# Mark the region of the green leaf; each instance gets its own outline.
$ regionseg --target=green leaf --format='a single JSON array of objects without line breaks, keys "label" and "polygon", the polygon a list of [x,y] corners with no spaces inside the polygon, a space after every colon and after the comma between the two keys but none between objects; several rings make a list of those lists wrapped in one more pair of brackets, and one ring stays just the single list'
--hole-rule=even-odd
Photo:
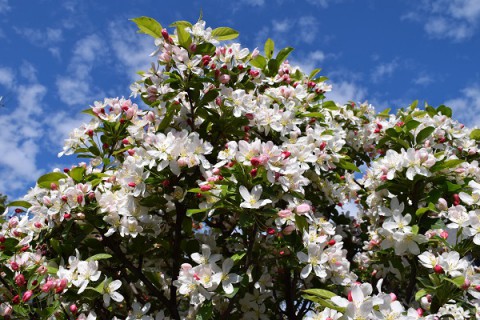
[{"label": "green leaf", "polygon": [[308,79],[314,79],[312,78],[316,76],[314,75],[316,75],[322,70],[319,68],[315,68],[317,69],[312,70],[308,77]]},{"label": "green leaf", "polygon": [[319,112],[311,112],[309,113],[302,114],[299,116],[304,117],[308,117],[315,118],[324,119],[324,117],[325,117],[323,113]]},{"label": "green leaf", "polygon": [[335,296],[337,296],[338,295],[330,291],[322,289],[308,289],[302,291],[310,295],[318,296],[324,298],[329,299]]},{"label": "green leaf", "polygon": [[181,26],[185,28],[190,27],[191,29],[192,25],[189,21],[181,20],[179,21],[174,22],[168,26],[171,27],[176,27]]},{"label": "green leaf", "polygon": [[409,131],[413,129],[414,129],[419,126],[421,122],[417,121],[412,119],[413,120],[408,121],[405,125],[405,129],[406,127],[407,131]]},{"label": "green leaf", "polygon": [[446,181],[447,189],[450,192],[454,192],[459,190],[462,189],[462,186],[458,184],[451,183],[450,181]]},{"label": "green leaf", "polygon": [[42,176],[37,180],[37,184],[41,187],[50,189],[52,183],[54,183],[58,185],[58,181],[61,179],[65,179],[68,177],[64,174],[59,172],[51,172],[53,173],[49,173]]},{"label": "green leaf", "polygon": [[220,40],[231,40],[237,38],[239,34],[239,32],[231,28],[227,27],[220,27],[215,29],[214,29],[211,34],[215,39]]},{"label": "green leaf", "polygon": [[7,204],[6,207],[20,207],[27,208],[27,209],[32,206],[31,205],[29,202],[21,200],[16,200],[18,201],[13,201]]},{"label": "green leaf", "polygon": [[268,74],[269,76],[273,76],[278,73],[279,65],[279,63],[274,59],[270,59],[267,64],[268,66]]},{"label": "green leaf", "polygon": [[452,159],[447,161],[439,162],[437,163],[430,168],[430,171],[433,172],[439,171],[444,169],[453,168],[466,161],[462,160],[463,159]]},{"label": "green leaf", "polygon": [[385,109],[376,116],[383,117],[389,117],[391,109],[392,108],[387,108]]},{"label": "green leaf", "polygon": [[334,101],[324,101],[322,104],[322,108],[326,108],[325,109],[336,111],[334,110],[339,110],[339,106],[338,108],[336,104]]},{"label": "green leaf", "polygon": [[354,164],[350,162],[345,160],[346,159],[340,159],[340,160],[337,164],[339,167],[350,171],[360,172],[360,169]]},{"label": "green leaf", "polygon": [[177,30],[177,35],[179,44],[186,49],[189,50],[190,45],[192,42],[192,40],[190,34],[185,30],[185,26],[179,25],[176,30]]},{"label": "green leaf", "polygon": [[269,37],[265,43],[264,47],[265,55],[267,59],[271,59],[273,55],[274,51],[274,41],[270,38]]},{"label": "green leaf", "polygon": [[282,49],[277,53],[276,59],[279,63],[280,64],[285,60],[294,49],[291,47],[287,47]]},{"label": "green leaf", "polygon": [[480,140],[480,129],[473,129],[470,134],[470,139],[476,140]]},{"label": "green leaf", "polygon": [[343,313],[344,311],[345,313],[345,308],[340,307],[334,304],[330,301],[324,299],[317,296],[307,295],[302,295],[303,298],[317,303],[324,307],[327,307],[331,309],[336,310]]},{"label": "green leaf", "polygon": [[210,55],[210,56],[214,54],[216,49],[216,48],[213,44],[206,42],[204,43],[198,44],[195,50],[195,54]]},{"label": "green leaf", "polygon": [[454,284],[459,288],[463,286],[465,282],[465,277],[463,276],[459,276],[453,279],[447,278],[443,278],[446,280]]},{"label": "green leaf", "polygon": [[83,181],[84,177],[85,169],[84,167],[76,167],[71,170],[70,170],[69,174],[72,179],[73,179],[77,182],[79,182]]},{"label": "green leaf", "polygon": [[198,213],[204,212],[208,210],[210,210],[206,208],[204,209],[188,209],[186,213],[188,217],[190,217],[195,214]]},{"label": "green leaf", "polygon": [[419,132],[416,137],[416,143],[419,144],[423,143],[423,141],[427,139],[435,130],[435,128],[433,127],[426,127]]},{"label": "green leaf", "polygon": [[305,230],[308,230],[309,224],[305,216],[297,215],[295,215],[295,223],[299,231],[302,232]]},{"label": "green leaf", "polygon": [[171,104],[166,108],[168,108],[164,118],[161,122],[158,129],[160,131],[166,129],[170,124],[174,116],[178,111],[179,107],[176,105]]},{"label": "green leaf", "polygon": [[138,33],[143,33],[151,36],[155,38],[159,38],[162,37],[161,30],[162,32],[162,28],[161,24],[154,19],[149,17],[142,16],[142,17],[131,19],[136,24],[139,29]]},{"label": "green leaf", "polygon": [[99,254],[94,255],[90,257],[85,261],[93,261],[109,259],[113,256],[112,255],[104,253],[101,253]]},{"label": "green leaf", "polygon": [[246,254],[245,252],[241,253],[237,253],[235,254],[230,258],[235,262],[240,261]]},{"label": "green leaf", "polygon": [[98,116],[94,113],[92,108],[87,108],[89,109],[86,109],[82,111],[81,112],[81,113],[88,114],[92,116],[96,116],[94,117]]},{"label": "green leaf", "polygon": [[250,61],[250,63],[251,65],[257,68],[264,70],[267,64],[266,58],[260,55],[259,55]]},{"label": "green leaf", "polygon": [[413,234],[416,234],[414,235],[418,234],[419,228],[419,226],[417,225],[413,225],[411,230]]},{"label": "green leaf", "polygon": [[437,108],[437,112],[439,112],[444,115],[448,117],[451,117],[452,115],[452,109],[444,105],[442,105]]},{"label": "green leaf", "polygon": [[420,289],[422,290],[417,291],[415,295],[415,301],[419,301],[422,297],[428,294],[428,292],[424,289]]}]

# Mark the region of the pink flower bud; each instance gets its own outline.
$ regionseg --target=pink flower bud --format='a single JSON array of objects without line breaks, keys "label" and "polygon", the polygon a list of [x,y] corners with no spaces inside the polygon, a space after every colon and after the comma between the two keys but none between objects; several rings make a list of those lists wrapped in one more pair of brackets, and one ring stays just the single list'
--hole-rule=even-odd
[{"label": "pink flower bud", "polygon": [[204,185],[200,186],[200,190],[205,192],[211,190],[212,186],[207,184],[208,185]]},{"label": "pink flower bud", "polygon": [[74,304],[73,304],[71,305],[70,305],[69,309],[72,313],[73,314],[75,315],[78,311],[78,307]]},{"label": "pink flower bud", "polygon": [[391,298],[391,300],[392,302],[397,300],[397,297],[395,293],[391,293],[389,294]]},{"label": "pink flower bud", "polygon": [[23,295],[22,300],[23,302],[27,302],[33,295],[33,292],[30,290],[26,291]]},{"label": "pink flower bud", "polygon": [[416,311],[418,315],[418,316],[422,317],[424,312],[425,311],[421,308],[417,308]]},{"label": "pink flower bud", "polygon": [[17,264],[15,261],[12,261],[10,264],[10,265],[12,269],[12,270],[17,271],[19,268],[18,262]]},{"label": "pink flower bud", "polygon": [[14,280],[17,285],[20,286],[20,287],[25,285],[26,283],[26,282],[25,278],[23,274],[18,274],[15,278]]},{"label": "pink flower bud", "polygon": [[134,182],[130,182],[129,181],[128,186],[134,188],[136,187],[136,183]]},{"label": "pink flower bud", "polygon": [[287,218],[291,216],[292,215],[292,211],[291,211],[287,209],[283,210],[282,210],[277,213],[280,218]]},{"label": "pink flower bud", "polygon": [[446,240],[448,237],[449,236],[448,232],[444,230],[444,232],[443,230],[440,234],[440,237]]},{"label": "pink flower bud", "polygon": [[295,226],[291,225],[287,225],[282,231],[283,234],[285,235],[289,235],[296,229]]},{"label": "pink flower bud", "polygon": [[296,210],[296,213],[300,215],[309,212],[311,210],[311,206],[309,204],[305,203],[297,206],[295,210]]},{"label": "pink flower bud", "polygon": [[219,81],[223,84],[225,84],[229,83],[231,78],[230,77],[228,74],[223,74],[219,77]]}]

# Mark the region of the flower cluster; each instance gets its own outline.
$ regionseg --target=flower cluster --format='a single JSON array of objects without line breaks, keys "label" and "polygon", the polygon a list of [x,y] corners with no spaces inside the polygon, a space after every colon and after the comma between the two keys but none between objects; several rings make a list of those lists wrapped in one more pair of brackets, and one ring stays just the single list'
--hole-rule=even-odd
[{"label": "flower cluster", "polygon": [[377,113],[370,104],[350,102],[343,105],[327,100],[332,87],[314,70],[309,76],[286,60],[293,48],[276,49],[273,40],[267,39],[264,53],[221,41],[234,39],[239,33],[227,27],[211,29],[202,20],[194,24],[181,20],[172,24],[173,33],[149,17],[133,19],[141,31],[154,37],[156,63],[131,86],[133,99],[115,98],[95,102],[86,112],[93,119],[72,132],[59,156],[74,154],[88,162],[43,175],[21,201],[12,202],[0,223],[1,315],[7,318],[58,319],[206,319],[231,317],[235,319],[438,319],[444,316],[469,319],[480,313],[480,278],[477,264],[480,257],[480,176],[478,148],[480,129],[470,130],[451,118],[452,111],[447,106],[418,108],[416,102],[392,115],[388,110]]}]

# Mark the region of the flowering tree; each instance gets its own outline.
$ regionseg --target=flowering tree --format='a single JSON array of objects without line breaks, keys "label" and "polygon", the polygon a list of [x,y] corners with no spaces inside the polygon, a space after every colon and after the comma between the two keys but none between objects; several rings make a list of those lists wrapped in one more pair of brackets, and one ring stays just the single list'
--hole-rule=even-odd
[{"label": "flowering tree", "polygon": [[[451,118],[452,111],[447,106],[418,108],[416,103],[391,115],[389,109],[377,114],[370,105],[350,103],[342,105],[326,99],[331,88],[316,70],[307,75],[286,60],[293,48],[275,50],[273,40],[266,41],[263,55],[256,49],[251,52],[237,43],[220,43],[237,37],[238,33],[231,28],[206,28],[204,22],[175,21],[170,32],[150,17],[133,19],[141,31],[155,38],[157,63],[132,86],[132,97],[140,97],[147,106],[143,109],[129,99],[115,98],[97,102],[85,112],[93,119],[71,133],[60,156],[75,154],[89,162],[43,175],[22,201],[12,202],[3,217],[0,235],[0,314],[8,319],[231,319],[405,319],[474,318],[480,315],[480,276],[476,267],[480,253],[480,177],[478,143],[480,130],[469,130]],[[350,203],[358,205],[354,216],[343,213],[342,206]]]}]

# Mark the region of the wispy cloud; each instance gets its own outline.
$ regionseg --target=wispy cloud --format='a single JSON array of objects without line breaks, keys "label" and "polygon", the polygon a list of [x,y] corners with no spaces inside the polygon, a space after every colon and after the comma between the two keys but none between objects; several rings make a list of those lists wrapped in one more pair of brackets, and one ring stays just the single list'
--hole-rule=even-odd
[{"label": "wispy cloud", "polygon": [[456,41],[461,41],[470,38],[477,30],[478,24],[480,17],[480,1],[476,0],[424,0],[426,1],[417,2],[414,10],[401,17],[405,20],[411,20],[422,24],[426,33],[432,38],[449,39]]},{"label": "wispy cloud", "polygon": [[349,101],[360,102],[364,102],[367,93],[367,89],[353,82],[343,80],[335,82],[331,82],[332,86],[332,91],[326,94],[327,99],[332,100],[338,103],[343,104],[347,103]]},{"label": "wispy cloud", "polygon": [[110,42],[114,54],[117,59],[117,70],[123,70],[125,75],[129,76],[132,82],[139,79],[136,73],[141,70],[146,71],[150,66],[151,62],[155,62],[155,57],[150,57],[150,53],[155,50],[153,39],[151,37],[135,33],[135,28],[126,26],[123,22],[118,21],[110,23],[108,30]]},{"label": "wispy cloud", "polygon": [[378,82],[388,77],[391,77],[397,68],[398,68],[399,64],[397,60],[392,60],[394,61],[379,64],[375,67],[371,75],[371,77],[374,82]]},{"label": "wispy cloud", "polygon": [[314,5],[319,6],[323,8],[327,8],[330,4],[341,2],[343,0],[307,0],[307,2]]},{"label": "wispy cloud", "polygon": [[100,36],[96,34],[92,34],[78,41],[74,46],[72,58],[67,69],[67,74],[58,77],[56,81],[59,96],[61,101],[68,105],[74,105],[87,104],[92,100],[93,90],[91,83],[91,77],[90,72],[95,63],[101,60],[105,54],[106,48]]},{"label": "wispy cloud", "polygon": [[63,34],[62,29],[56,28],[47,28],[43,30],[35,28],[22,28],[14,27],[15,32],[26,39],[31,43],[37,46],[43,47],[47,47],[58,43],[63,41]]},{"label": "wispy cloud", "polygon": [[477,112],[480,108],[480,84],[476,83],[465,88],[461,91],[461,95],[455,98],[448,100],[444,104],[452,108],[455,117],[464,123],[469,126],[473,126],[480,127],[480,114]]},{"label": "wispy cloud", "polygon": [[8,12],[11,9],[8,3],[8,0],[0,0],[0,14]]},{"label": "wispy cloud", "polygon": [[420,73],[417,77],[413,79],[413,83],[417,85],[426,86],[434,82],[434,81],[433,77],[429,75],[424,73]]},{"label": "wispy cloud", "polygon": [[5,111],[0,114],[0,142],[0,154],[3,154],[0,158],[0,193],[6,194],[10,196],[16,196],[19,191],[23,191],[29,185],[33,183],[32,178],[38,176],[41,172],[36,159],[41,149],[41,145],[45,132],[39,116],[43,113],[43,100],[47,91],[46,87],[36,82],[32,83],[27,79],[18,82],[25,83],[21,85],[16,85],[15,75],[19,73],[12,70],[5,72],[6,68],[0,68],[2,81],[0,83],[3,87],[7,83],[10,93],[13,97],[4,108]]}]

